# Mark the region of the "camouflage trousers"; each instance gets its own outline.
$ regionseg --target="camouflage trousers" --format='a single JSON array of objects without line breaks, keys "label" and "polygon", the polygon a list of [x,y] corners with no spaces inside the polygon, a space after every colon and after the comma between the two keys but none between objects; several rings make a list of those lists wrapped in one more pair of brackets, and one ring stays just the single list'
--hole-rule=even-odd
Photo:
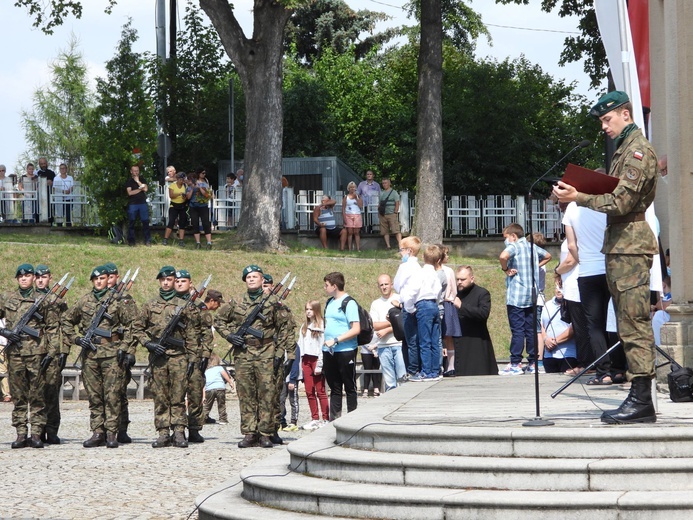
[{"label": "camouflage trousers", "polygon": [[96,432],[106,432],[117,433],[121,406],[122,368],[118,365],[116,356],[104,358],[87,357],[82,369],[82,375],[89,402],[90,416],[90,430]]},{"label": "camouflage trousers", "polygon": [[606,274],[610,292],[612,296],[617,319],[618,333],[624,349],[628,365],[627,379],[631,381],[635,377],[646,377],[650,379],[655,376],[655,357],[654,340],[650,317],[650,269],[653,261],[651,255],[606,254]]},{"label": "camouflage trousers", "polygon": [[226,408],[226,390],[225,389],[220,389],[210,390],[205,392],[205,398],[203,416],[205,420],[207,419],[214,403],[216,401],[217,405],[218,417],[220,422],[228,422],[228,418]]},{"label": "camouflage trousers", "polygon": [[46,424],[45,429],[47,433],[57,434],[59,429],[61,420],[60,405],[60,395],[62,383],[62,375],[58,365],[57,356],[51,363],[45,373],[45,395],[46,417]]},{"label": "camouflage trousers", "polygon": [[17,434],[28,434],[27,423],[31,424],[32,434],[42,435],[46,424],[45,391],[45,378],[39,374],[41,361],[45,355],[22,356],[8,353],[8,374],[10,390],[13,400],[14,408],[12,414],[12,426],[16,428]]},{"label": "camouflage trousers", "polygon": [[259,356],[248,350],[235,357],[236,385],[241,417],[241,434],[258,434],[270,436],[275,433],[275,424],[276,416],[274,407],[276,388],[273,366],[273,357]]},{"label": "camouflage trousers", "polygon": [[273,386],[274,384],[273,393],[273,402],[274,424],[274,431],[277,433],[282,426],[282,415],[281,396],[285,382],[284,367],[282,364],[273,376]]},{"label": "camouflage trousers", "polygon": [[205,418],[203,398],[205,382],[205,375],[199,370],[197,361],[195,367],[187,385],[187,402],[188,428],[191,430],[202,430]]},{"label": "camouflage trousers", "polygon": [[129,403],[127,393],[127,388],[132,378],[132,374],[131,367],[127,366],[122,372],[122,381],[120,399],[121,405],[118,428],[118,431],[126,432],[130,423],[129,416]]},{"label": "camouflage trousers", "polygon": [[187,384],[186,376],[187,360],[184,355],[170,357],[164,356],[157,356],[152,363],[152,389],[154,396],[155,427],[158,432],[170,430],[179,431],[184,431],[187,425],[187,419],[185,407],[185,396]]}]

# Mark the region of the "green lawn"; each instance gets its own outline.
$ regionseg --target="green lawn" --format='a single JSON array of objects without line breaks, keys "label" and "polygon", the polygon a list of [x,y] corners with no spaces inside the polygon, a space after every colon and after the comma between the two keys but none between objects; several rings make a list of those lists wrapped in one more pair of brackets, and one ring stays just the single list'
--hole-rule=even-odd
[{"label": "green lawn", "polygon": [[[234,243],[234,232],[215,234],[215,250],[208,251],[157,245],[147,248],[140,246],[133,248],[108,244],[107,238],[94,236],[69,236],[29,234],[0,234],[0,287],[3,291],[15,289],[14,275],[18,265],[25,262],[35,264],[44,263],[49,265],[56,280],[68,271],[77,278],[67,297],[68,304],[90,289],[89,274],[93,267],[111,261],[118,265],[122,276],[129,268],[141,268],[139,277],[131,292],[136,301],[143,302],[156,296],[158,288],[155,278],[160,267],[168,264],[191,271],[194,283],[203,281],[208,274],[213,274],[209,288],[221,290],[225,298],[240,295],[245,288],[240,276],[243,267],[254,262],[279,281],[288,271],[297,276],[297,282],[287,302],[300,322],[303,306],[310,299],[326,300],[323,288],[323,277],[327,272],[340,271],[345,275],[347,291],[366,308],[379,294],[376,282],[378,274],[387,273],[394,277],[399,264],[398,254],[382,251],[352,252],[342,253],[305,247],[298,244],[289,244],[289,252],[280,254],[255,253],[238,249]],[[489,326],[498,358],[508,358],[509,332],[505,308],[505,284],[496,257],[487,259],[452,257],[449,266],[454,267],[467,264],[473,266],[477,283],[491,291],[493,305]],[[225,340],[217,340],[217,351],[222,354],[226,352]],[[143,352],[137,356],[143,360],[145,356]]]}]

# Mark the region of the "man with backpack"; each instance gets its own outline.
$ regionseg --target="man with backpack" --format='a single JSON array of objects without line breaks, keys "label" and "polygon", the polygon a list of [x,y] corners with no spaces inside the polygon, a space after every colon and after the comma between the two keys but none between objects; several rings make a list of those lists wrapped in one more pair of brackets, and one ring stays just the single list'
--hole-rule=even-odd
[{"label": "man with backpack", "polygon": [[[357,408],[356,370],[356,356],[359,343],[358,337],[361,332],[361,321],[358,303],[344,291],[345,281],[343,274],[338,272],[331,272],[324,277],[324,290],[329,297],[325,309],[325,343],[323,347],[323,372],[330,390],[330,421],[335,420],[341,416],[342,408],[342,395],[346,393],[347,411],[351,412]],[[371,339],[372,337],[372,322],[371,324]]]}]

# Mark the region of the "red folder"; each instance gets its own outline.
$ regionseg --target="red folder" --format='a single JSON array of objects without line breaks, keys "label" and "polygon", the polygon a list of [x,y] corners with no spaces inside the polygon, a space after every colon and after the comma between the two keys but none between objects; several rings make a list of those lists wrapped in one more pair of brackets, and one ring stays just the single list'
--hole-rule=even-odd
[{"label": "red folder", "polygon": [[595,195],[613,192],[619,182],[619,179],[602,173],[569,163],[561,180],[565,183],[570,185],[576,188],[578,192]]}]

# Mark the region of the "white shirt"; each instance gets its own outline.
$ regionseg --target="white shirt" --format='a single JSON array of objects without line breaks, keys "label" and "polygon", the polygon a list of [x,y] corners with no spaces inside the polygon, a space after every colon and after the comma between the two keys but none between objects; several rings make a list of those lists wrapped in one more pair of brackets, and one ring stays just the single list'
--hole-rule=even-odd
[{"label": "white shirt", "polygon": [[[381,297],[373,301],[370,307],[370,314],[374,323],[377,322],[388,321],[387,317],[389,310],[393,308],[391,303],[394,299],[399,301],[400,296],[393,292],[389,298]],[[392,332],[391,332],[380,338],[379,338],[374,333],[374,343],[381,347],[388,346],[401,346],[401,341],[397,340]]]},{"label": "white shirt", "polygon": [[607,218],[606,214],[595,211],[585,207],[578,206],[575,202],[571,202],[566,209],[562,222],[565,226],[571,226],[575,233],[579,254],[580,276],[585,277],[605,274],[605,255],[601,252],[603,245]]},{"label": "white shirt", "polygon": [[402,303],[406,312],[413,313],[416,311],[416,303],[425,300],[432,300],[438,303],[442,289],[442,285],[433,265],[425,264],[419,271],[412,276],[401,292]]},{"label": "white shirt", "polygon": [[421,269],[421,267],[416,257],[410,256],[407,261],[400,264],[393,283],[393,287],[395,291],[401,294],[403,288],[407,283],[411,277],[413,275]]},{"label": "white shirt", "polygon": [[63,193],[69,190],[74,187],[74,180],[71,175],[67,175],[66,178],[63,178],[58,174],[53,181],[54,196],[60,200],[70,200],[66,195],[63,199]]},{"label": "white shirt", "polygon": [[[570,271],[561,275],[563,291],[563,295],[566,300],[573,302],[580,302],[580,294],[578,284],[578,278],[580,270],[577,263]],[[569,254],[567,238],[561,244],[559,264],[562,263]]]},{"label": "white shirt", "polygon": [[[324,342],[324,330],[319,328],[315,323],[311,323],[307,329],[305,335],[302,332],[302,325],[299,329],[299,334],[297,342],[300,349],[301,356],[308,355],[320,357],[322,354],[322,349]],[[312,332],[316,332],[315,337]]]},{"label": "white shirt", "polygon": [[[545,330],[548,337],[555,338],[562,334],[572,326],[562,320],[560,314],[560,306],[554,297],[546,302],[542,311],[541,320],[542,325]],[[562,343],[552,350],[544,349],[544,357],[549,358],[555,358],[576,357],[576,346],[574,337]]]}]

